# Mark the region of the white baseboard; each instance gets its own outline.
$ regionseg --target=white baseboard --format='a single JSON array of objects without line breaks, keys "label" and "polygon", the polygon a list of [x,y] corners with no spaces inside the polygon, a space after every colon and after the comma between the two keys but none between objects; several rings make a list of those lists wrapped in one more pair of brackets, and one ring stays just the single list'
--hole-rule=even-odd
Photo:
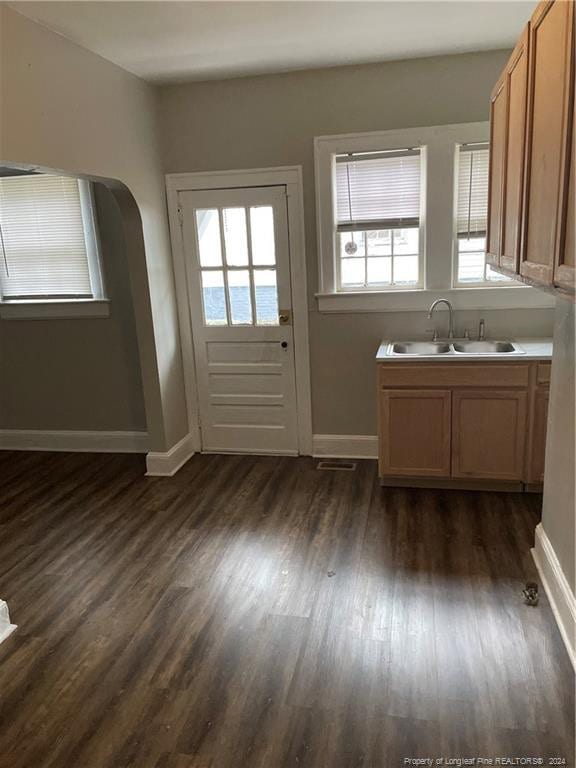
[{"label": "white baseboard", "polygon": [[0,450],[68,451],[75,452],[146,453],[150,444],[150,439],[147,432],[137,431],[90,431],[62,430],[54,431],[32,430],[9,430],[0,430]]},{"label": "white baseboard", "polygon": [[536,529],[535,546],[531,551],[544,588],[547,595],[561,635],[574,668],[576,669],[576,599],[564,574],[551,543],[540,522]]},{"label": "white baseboard", "polygon": [[16,626],[10,623],[10,619],[7,605],[4,601],[0,600],[0,643],[8,637],[16,628]]},{"label": "white baseboard", "polygon": [[320,458],[376,459],[378,455],[378,440],[377,436],[340,435],[313,435],[313,456]]},{"label": "white baseboard", "polygon": [[193,435],[189,433],[177,443],[168,452],[149,452],[146,458],[147,476],[172,476],[195,454]]}]

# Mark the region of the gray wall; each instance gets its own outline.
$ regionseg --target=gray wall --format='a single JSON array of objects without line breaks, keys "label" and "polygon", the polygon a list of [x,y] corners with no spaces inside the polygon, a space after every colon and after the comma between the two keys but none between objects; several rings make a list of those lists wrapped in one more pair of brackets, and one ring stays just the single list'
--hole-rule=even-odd
[{"label": "gray wall", "polygon": [[[380,339],[391,336],[401,338],[421,333],[429,326],[424,313],[320,314],[314,296],[318,283],[313,152],[313,137],[321,135],[488,120],[489,93],[507,58],[508,51],[440,57],[163,87],[159,92],[159,112],[164,165],[167,172],[183,172],[292,165],[303,165],[310,318],[313,413],[313,429],[316,434],[373,434],[377,431],[373,358]],[[553,310],[483,311],[489,333],[541,336],[551,336]],[[458,312],[457,326],[473,328],[479,318],[478,312]]]},{"label": "gray wall", "polygon": [[119,209],[111,192],[101,184],[96,184],[95,191],[105,281],[110,302],[110,318],[90,318],[27,320],[8,319],[0,320],[0,429],[59,430],[147,430],[135,323],[122,221]]},{"label": "gray wall", "polygon": [[[187,414],[174,281],[165,200],[165,184],[159,149],[155,88],[108,61],[0,3],[0,165],[32,166],[102,180],[111,185],[123,215],[134,298],[150,446],[153,451],[165,451],[187,434]],[[62,352],[62,357],[69,365],[73,355]],[[8,360],[3,367],[17,365],[18,360]],[[82,412],[83,420],[91,420],[91,414]],[[117,407],[111,402],[110,413]]]},{"label": "gray wall", "polygon": [[574,303],[558,298],[556,310],[554,333],[554,350],[551,379],[546,454],[546,463],[542,525],[550,541],[573,593],[576,594],[576,518],[575,471],[576,466],[575,447],[575,430],[576,422],[575,401],[576,397],[575,382],[575,332],[576,316]]}]

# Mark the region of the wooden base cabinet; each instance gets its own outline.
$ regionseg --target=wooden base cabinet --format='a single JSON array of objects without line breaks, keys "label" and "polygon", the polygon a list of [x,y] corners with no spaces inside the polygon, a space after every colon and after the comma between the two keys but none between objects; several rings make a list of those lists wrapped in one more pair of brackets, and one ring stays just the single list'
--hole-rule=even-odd
[{"label": "wooden base cabinet", "polygon": [[381,437],[379,466],[381,475],[433,477],[450,477],[451,449],[451,392],[446,390],[382,390],[380,401],[380,433]]},{"label": "wooden base cabinet", "polygon": [[491,484],[520,490],[523,483],[533,486],[543,483],[550,363],[536,361],[521,363],[432,363],[380,364],[378,374],[379,440],[379,473],[382,481],[419,485],[429,483],[446,487],[474,483],[480,488]]},{"label": "wooden base cabinet", "polygon": [[547,419],[549,400],[549,388],[538,391],[535,395],[533,409],[532,431],[530,444],[531,448],[528,467],[527,482],[536,485],[542,484],[544,479],[546,435],[547,427]]},{"label": "wooden base cabinet", "polygon": [[459,390],[453,392],[452,431],[452,478],[473,478],[510,481],[522,481],[524,473],[524,455],[527,432],[527,393],[510,390]]},{"label": "wooden base cabinet", "polygon": [[549,398],[550,370],[550,363],[540,363],[534,371],[534,382],[532,390],[531,418],[530,423],[530,435],[528,441],[526,476],[526,482],[533,485],[541,485],[544,479],[546,439]]}]

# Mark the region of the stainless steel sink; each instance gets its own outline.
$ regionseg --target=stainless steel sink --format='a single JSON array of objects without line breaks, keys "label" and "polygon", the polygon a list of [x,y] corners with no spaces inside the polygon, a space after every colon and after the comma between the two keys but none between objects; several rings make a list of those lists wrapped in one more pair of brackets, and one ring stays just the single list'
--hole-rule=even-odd
[{"label": "stainless steel sink", "polygon": [[495,341],[491,340],[475,341],[464,339],[458,340],[434,341],[415,341],[391,342],[387,349],[387,356],[434,356],[438,355],[449,356],[468,355],[472,356],[491,355],[520,355],[525,354],[524,350],[512,341]]},{"label": "stainless steel sink", "polygon": [[524,351],[520,349],[513,343],[509,341],[462,341],[453,343],[454,352],[458,354],[476,354],[480,355],[485,354],[524,354]]},{"label": "stainless steel sink", "polygon": [[399,355],[435,355],[448,354],[452,351],[450,344],[446,342],[428,342],[424,341],[420,342],[412,341],[406,342],[395,342],[389,345],[388,354]]}]

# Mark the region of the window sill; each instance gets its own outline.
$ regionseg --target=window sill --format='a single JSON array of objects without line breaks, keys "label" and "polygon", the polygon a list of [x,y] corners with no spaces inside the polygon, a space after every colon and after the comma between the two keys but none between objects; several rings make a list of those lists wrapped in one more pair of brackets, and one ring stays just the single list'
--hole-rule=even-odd
[{"label": "window sill", "polygon": [[431,303],[438,298],[447,298],[455,310],[515,309],[526,308],[534,309],[555,307],[554,298],[542,291],[524,286],[508,286],[506,287],[401,290],[382,292],[368,292],[324,293],[316,294],[319,311],[328,313],[367,312],[427,311]]},{"label": "window sill", "polygon": [[12,301],[0,302],[0,319],[54,319],[81,318],[107,318],[110,314],[110,301],[102,299],[81,300],[21,301]]}]

